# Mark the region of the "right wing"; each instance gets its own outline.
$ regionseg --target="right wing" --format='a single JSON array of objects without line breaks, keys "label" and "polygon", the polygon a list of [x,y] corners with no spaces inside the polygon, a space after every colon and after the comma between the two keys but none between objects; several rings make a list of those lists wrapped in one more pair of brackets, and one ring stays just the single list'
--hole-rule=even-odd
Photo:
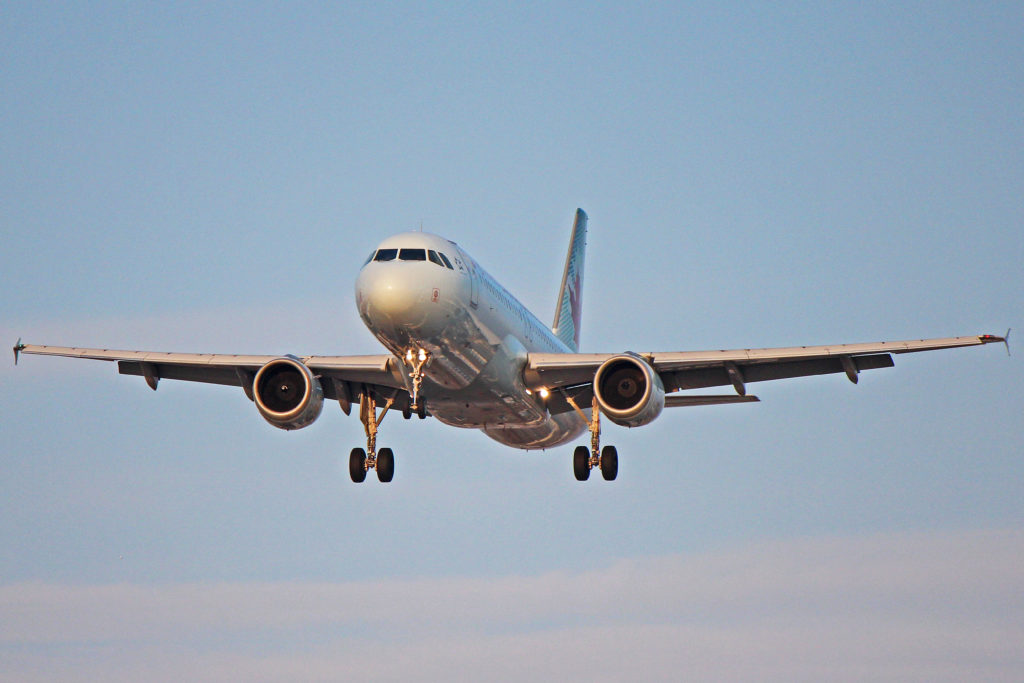
[{"label": "right wing", "polygon": [[[666,406],[706,405],[756,400],[746,396],[746,383],[833,373],[845,373],[852,382],[857,383],[859,371],[894,366],[892,354],[897,354],[1007,342],[1006,338],[992,335],[902,341],[775,348],[643,353],[639,354],[659,375],[667,392],[732,385],[737,396],[667,396]],[[597,370],[606,360],[620,354],[596,353],[530,353],[524,378],[532,389],[561,389],[577,400],[589,401],[592,381]],[[570,409],[564,401],[557,400],[548,405],[553,412]]]},{"label": "right wing", "polygon": [[[119,374],[143,376],[154,391],[160,379],[183,380],[241,387],[251,401],[253,379],[263,365],[282,356],[179,353],[80,348],[22,344],[20,340],[14,348],[16,363],[20,354],[45,355],[117,362]],[[313,356],[298,357],[321,381],[325,398],[338,400],[347,414],[349,404],[365,390],[379,400],[395,399],[395,407],[400,408],[409,396],[393,355]]]}]

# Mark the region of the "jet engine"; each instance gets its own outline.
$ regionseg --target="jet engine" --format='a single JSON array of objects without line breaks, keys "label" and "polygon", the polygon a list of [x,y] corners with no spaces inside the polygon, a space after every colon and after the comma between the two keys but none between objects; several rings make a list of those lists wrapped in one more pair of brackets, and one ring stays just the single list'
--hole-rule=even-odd
[{"label": "jet engine", "polygon": [[593,383],[594,391],[599,405],[603,413],[616,424],[629,427],[645,426],[659,416],[665,406],[665,393],[662,381],[651,365],[638,355],[630,353],[610,357],[596,371]]},{"label": "jet engine", "polygon": [[265,364],[257,373],[253,381],[253,398],[261,415],[272,425],[281,429],[290,430],[303,428],[315,421],[322,411],[323,401],[323,392],[320,383],[307,366],[296,358],[290,356],[276,359]]}]

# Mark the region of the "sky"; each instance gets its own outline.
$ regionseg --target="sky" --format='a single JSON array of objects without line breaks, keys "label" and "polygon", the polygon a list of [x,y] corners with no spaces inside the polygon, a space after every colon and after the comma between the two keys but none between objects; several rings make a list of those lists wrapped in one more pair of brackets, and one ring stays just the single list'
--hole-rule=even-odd
[{"label": "sky", "polygon": [[[544,321],[552,316],[574,209],[590,214],[581,344],[584,351],[662,351],[828,344],[1024,331],[1024,11],[1018,3],[383,3],[9,3],[0,10],[0,342],[228,353],[358,354],[381,351],[354,311],[353,280],[365,256],[387,235],[420,227],[455,240]],[[162,382],[157,392],[106,363],[35,357],[0,365],[0,680],[523,680],[1019,680],[1024,669],[1024,375],[1014,334],[1009,358],[1000,345],[895,357],[896,367],[862,374],[856,387],[840,375],[755,384],[761,404],[672,409],[644,428],[603,427],[621,457],[617,482],[573,480],[570,445],[540,453],[507,449],[479,433],[390,415],[378,441],[396,452],[395,482],[351,484],[346,454],[364,441],[360,423],[329,404],[316,424],[292,433],[272,428],[237,388]]]}]

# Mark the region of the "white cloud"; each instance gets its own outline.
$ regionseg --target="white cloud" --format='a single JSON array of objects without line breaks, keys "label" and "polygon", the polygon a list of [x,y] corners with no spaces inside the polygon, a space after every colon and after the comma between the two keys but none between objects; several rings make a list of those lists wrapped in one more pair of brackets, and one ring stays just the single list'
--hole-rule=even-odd
[{"label": "white cloud", "polygon": [[81,586],[26,583],[0,586],[0,678],[16,680],[406,680],[410,679],[513,680],[532,678],[575,680],[964,680],[1016,680],[1024,669],[1024,576],[1018,568],[1024,549],[1022,530],[784,541],[702,555],[631,559],[585,573],[553,572],[536,576],[397,579],[343,583],[259,583]]}]

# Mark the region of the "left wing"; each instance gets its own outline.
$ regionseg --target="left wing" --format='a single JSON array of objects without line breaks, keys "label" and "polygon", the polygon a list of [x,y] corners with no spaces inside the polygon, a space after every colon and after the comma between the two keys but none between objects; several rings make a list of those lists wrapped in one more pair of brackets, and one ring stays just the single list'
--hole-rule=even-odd
[{"label": "left wing", "polygon": [[[732,385],[738,396],[746,396],[746,383],[753,382],[843,372],[856,384],[860,371],[893,366],[892,354],[899,354],[1006,342],[1006,337],[983,335],[919,340],[779,348],[678,352],[655,352],[638,354],[659,374],[667,393],[683,390]],[[531,389],[567,389],[575,387],[587,392],[598,368],[614,354],[530,353],[524,378]],[[671,406],[734,402],[725,400],[731,397],[706,397],[717,401],[700,401],[694,400],[666,402]]]},{"label": "left wing", "polygon": [[[241,387],[252,401],[252,385],[255,375],[263,365],[282,356],[179,353],[80,348],[22,344],[20,340],[14,348],[16,364],[20,354],[46,355],[117,362],[120,374],[142,376],[154,391],[160,379],[184,380]],[[363,387],[380,397],[404,398],[407,394],[402,376],[392,355],[332,356],[307,356],[298,358],[320,379],[325,398],[340,400],[344,409],[352,398],[357,397]]]}]

